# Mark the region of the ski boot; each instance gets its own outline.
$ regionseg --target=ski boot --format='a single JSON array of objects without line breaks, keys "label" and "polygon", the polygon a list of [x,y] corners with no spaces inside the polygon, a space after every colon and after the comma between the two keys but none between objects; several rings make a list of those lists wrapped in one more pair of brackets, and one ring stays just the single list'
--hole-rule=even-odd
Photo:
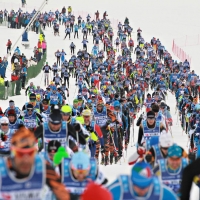
[{"label": "ski boot", "polygon": [[103,156],[101,160],[101,165],[104,165],[105,159]]},{"label": "ski boot", "polygon": [[109,160],[108,156],[105,156],[105,164],[104,162],[105,166],[108,165],[109,165]]},{"label": "ski boot", "polygon": [[113,156],[114,158],[113,154],[110,154],[110,165],[114,164],[113,163]]},{"label": "ski boot", "polygon": [[115,156],[115,163],[116,165],[119,160],[119,157],[117,156]]}]

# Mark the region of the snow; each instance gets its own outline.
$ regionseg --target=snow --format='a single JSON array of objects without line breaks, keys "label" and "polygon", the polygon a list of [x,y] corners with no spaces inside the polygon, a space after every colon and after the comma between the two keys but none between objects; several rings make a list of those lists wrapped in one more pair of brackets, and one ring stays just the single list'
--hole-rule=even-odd
[{"label": "snow", "polygon": [[[49,0],[44,10],[48,11],[50,10],[54,11],[58,8],[60,11],[63,6],[67,7],[72,5],[73,13],[84,13],[83,11],[90,13],[92,18],[94,17],[94,11],[99,10],[101,17],[104,11],[106,10],[111,20],[117,19],[123,22],[126,16],[129,18],[131,26],[134,28],[134,32],[140,27],[145,40],[149,41],[153,36],[160,39],[167,49],[171,52],[173,38],[183,37],[186,35],[198,35],[200,32],[200,27],[197,20],[200,16],[199,7],[200,3],[199,1],[177,0],[176,1],[172,0],[139,0],[125,0],[121,1],[117,0],[105,0],[97,1],[87,0],[83,1],[77,0],[59,0],[59,2],[54,0]],[[60,29],[60,36],[54,36],[53,33],[52,28],[48,28],[44,31],[46,38],[48,47],[47,56],[47,60],[51,66],[55,61],[54,53],[58,50],[64,49],[67,54],[67,58],[68,60],[70,55],[69,46],[72,41],[74,41],[77,50],[82,47],[81,41],[82,37],[81,32],[79,38],[74,40],[71,35],[71,40],[67,39],[63,41],[64,35],[64,28],[63,25]],[[109,179],[109,183],[113,181],[116,177],[118,175],[122,173],[129,174],[131,169],[127,164],[128,157],[135,151],[135,147],[131,147],[129,146],[127,156],[121,159],[121,166],[120,164],[108,166],[99,166],[105,175]],[[174,121],[172,129],[174,142],[180,145],[187,150],[187,136],[182,131],[180,124],[177,124],[177,116],[175,113],[175,99],[172,94],[168,93],[168,98],[166,102],[171,108],[171,113]],[[1,26],[0,25],[1,39],[1,44],[0,55],[5,55],[6,51],[5,45],[8,39],[10,39],[14,42],[19,36],[22,30],[14,30]],[[192,68],[200,75],[200,68],[198,68],[199,58],[199,48],[192,46],[184,49],[192,58]],[[25,50],[24,47],[20,46],[21,40],[17,44],[25,55],[31,56],[33,48],[37,44],[38,35],[29,32],[29,39],[31,43],[29,50]],[[11,0],[0,0],[0,8],[9,10],[12,8],[16,10],[21,5],[21,1]],[[39,8],[41,4],[41,0],[34,0],[36,1],[27,0],[27,7],[22,10],[29,11]],[[15,100],[17,106],[21,108],[27,99],[24,95],[24,91],[22,91],[22,95],[9,98]],[[70,79],[70,101],[71,103],[76,94],[75,79]],[[40,73],[37,77],[31,80],[37,85],[44,87],[43,73]],[[194,185],[191,195],[191,199],[194,200],[199,199],[199,189]],[[8,104],[8,100],[4,101],[0,101],[0,104],[3,109],[7,108]],[[89,53],[92,47],[91,36],[89,36]],[[135,127],[135,143],[137,139],[137,127]],[[136,41],[136,32],[133,36],[134,41]]]}]

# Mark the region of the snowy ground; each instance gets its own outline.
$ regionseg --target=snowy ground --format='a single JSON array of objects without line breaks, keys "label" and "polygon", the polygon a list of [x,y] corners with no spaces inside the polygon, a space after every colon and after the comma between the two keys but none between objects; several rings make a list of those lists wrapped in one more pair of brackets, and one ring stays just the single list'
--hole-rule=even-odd
[{"label": "snowy ground", "polygon": [[[150,41],[153,36],[161,40],[168,50],[171,50],[172,39],[183,36],[192,32],[196,34],[200,33],[200,26],[198,26],[197,21],[200,17],[199,8],[199,2],[197,1],[190,2],[186,0],[181,1],[165,0],[161,1],[157,0],[142,0],[138,1],[134,0],[123,0],[125,1],[113,0],[108,1],[104,0],[98,1],[87,0],[83,1],[75,0],[59,0],[59,6],[58,1],[50,0],[49,1],[45,8],[46,11],[60,9],[64,6],[72,6],[72,9],[76,11],[87,11],[90,13],[94,13],[98,9],[101,15],[106,10],[110,19],[118,19],[122,21],[127,16],[130,20],[130,24],[134,27],[134,32],[139,26],[143,31],[144,40]],[[54,52],[58,50],[64,49],[67,54],[67,59],[70,57],[69,46],[72,41],[74,41],[77,49],[82,48],[81,39],[70,39],[63,40],[64,36],[64,27],[61,27],[60,32],[60,37],[54,37],[53,34],[52,28],[47,28],[45,32],[48,47],[47,56],[47,60],[51,66],[55,60]],[[172,129],[174,142],[186,149],[187,140],[187,136],[183,134],[180,125],[177,124],[177,117],[175,114],[175,98],[169,92],[168,98],[166,103],[171,107],[171,113],[174,121]],[[127,164],[128,157],[135,151],[135,147],[128,147],[128,156],[121,160],[121,165],[101,166],[102,170],[108,178],[111,183],[120,173],[125,173],[129,174],[131,168]],[[11,39],[14,42],[19,36],[22,30],[12,30],[5,27],[0,27],[1,37],[1,41],[0,55],[4,55],[7,51],[5,46],[7,39]],[[0,0],[0,8],[4,9],[3,5],[8,9],[18,9],[21,2],[20,0],[10,0],[4,1]],[[21,108],[27,99],[24,95],[24,91],[22,91],[22,95],[10,98],[11,99],[15,100],[16,104]],[[31,55],[31,52],[37,41],[38,37],[35,33],[30,33],[29,38],[31,42],[31,48],[24,54]],[[25,10],[31,10],[40,6],[41,2],[40,0],[30,1],[32,0],[27,0],[27,6]],[[70,103],[74,99],[76,88],[74,79],[70,79]],[[40,73],[37,77],[31,80],[37,85],[39,85],[44,88],[43,73]],[[195,186],[192,191],[192,195],[191,199],[194,200],[198,199],[198,190]],[[191,64],[198,74],[200,74],[200,69],[197,68],[199,60],[197,59]],[[0,106],[5,109],[8,105],[8,100],[6,101],[0,101]],[[89,36],[89,53],[92,49],[91,36]],[[135,141],[137,138],[137,126],[135,129]],[[136,42],[136,33],[133,38]],[[192,55],[196,56],[196,52],[190,52],[194,54]],[[21,47],[22,52],[26,51]],[[19,47],[21,42],[20,41],[18,45]]]}]

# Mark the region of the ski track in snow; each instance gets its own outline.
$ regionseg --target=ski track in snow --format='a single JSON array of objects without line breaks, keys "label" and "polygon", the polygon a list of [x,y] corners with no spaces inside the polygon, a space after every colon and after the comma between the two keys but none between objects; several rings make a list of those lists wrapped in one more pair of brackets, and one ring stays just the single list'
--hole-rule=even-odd
[{"label": "ski track in snow", "polygon": [[[99,10],[101,18],[104,11],[106,10],[110,19],[118,19],[123,22],[126,16],[130,19],[130,24],[133,28],[133,32],[135,32],[139,26],[143,31],[142,35],[146,41],[150,41],[153,36],[160,39],[168,51],[171,51],[172,39],[190,34],[196,34],[200,33],[200,25],[198,25],[196,19],[200,17],[199,7],[200,3],[196,1],[192,3],[186,0],[181,1],[165,0],[161,1],[155,0],[150,1],[146,0],[137,1],[135,0],[123,0],[125,1],[113,0],[108,1],[104,0],[95,2],[91,0],[82,1],[76,0],[73,1],[59,0],[59,6],[58,1],[50,0],[44,9],[47,11],[51,10],[54,11],[57,9],[61,10],[63,6],[67,7],[70,5],[74,11],[88,11],[89,13],[93,13]],[[52,27],[50,28],[47,27],[44,33],[46,37],[47,45],[47,61],[51,66],[56,60],[54,53],[58,50],[64,49],[67,54],[67,60],[71,56],[69,50],[70,43],[73,41],[76,46],[76,52],[80,49],[82,49],[82,34],[79,30],[79,39],[73,39],[73,33],[71,36],[71,40],[67,39],[63,40],[65,35],[64,30],[64,26],[60,26],[60,36],[54,36]],[[100,168],[104,174],[108,179],[110,183],[115,180],[118,175],[122,173],[126,174],[130,174],[131,167],[127,163],[129,157],[136,150],[135,146],[131,147],[129,143],[127,154],[121,159],[121,163],[105,166],[100,165]],[[172,129],[174,142],[183,147],[187,152],[187,137],[185,133],[183,133],[179,122],[177,125],[177,116],[175,113],[175,98],[170,92],[165,102],[170,106],[173,119],[173,125]],[[1,40],[0,56],[4,56],[6,52],[6,43],[9,38],[14,44],[22,31],[22,29],[17,30],[9,29],[3,26],[0,26]],[[35,33],[29,31],[30,48],[26,51],[21,44],[21,38],[17,45],[20,47],[21,52],[26,54],[27,58],[33,55],[33,47],[37,45],[38,37]],[[17,10],[21,5],[21,0],[0,0],[0,10],[5,8],[9,11],[12,9]],[[21,108],[27,100],[24,90],[22,90],[21,95],[8,98],[14,100],[17,106]],[[187,47],[190,51],[190,56],[194,57],[194,63],[192,59],[192,68],[195,69],[196,73],[200,75],[200,69],[196,67],[199,61],[197,53],[190,50],[194,47]],[[33,1],[27,0],[27,7],[22,9],[25,11],[30,11],[40,6],[43,1],[37,0]],[[70,94],[69,101],[72,102],[77,92],[74,78],[70,78]],[[43,73],[42,71],[36,78],[30,80],[36,85],[40,85],[45,90]],[[198,197],[199,191],[197,187],[193,186],[190,199],[193,200],[199,199]],[[8,106],[8,100],[4,101],[0,100],[0,105],[4,111]],[[92,36],[89,36],[88,52],[91,52],[92,46]],[[138,128],[135,126],[135,143],[137,140],[137,136]],[[136,45],[136,33],[132,33],[132,37]],[[7,69],[7,77],[10,78],[10,71]],[[173,54],[173,59],[177,59]],[[53,79],[53,75],[51,72],[51,76]],[[91,16],[93,20],[94,15]],[[107,6],[105,10],[105,5]],[[10,61],[10,56],[8,60]]]}]

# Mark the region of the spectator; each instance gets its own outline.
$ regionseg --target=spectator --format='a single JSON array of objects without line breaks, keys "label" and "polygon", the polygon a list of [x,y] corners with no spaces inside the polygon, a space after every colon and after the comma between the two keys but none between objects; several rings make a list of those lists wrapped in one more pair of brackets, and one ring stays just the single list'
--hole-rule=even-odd
[{"label": "spectator", "polygon": [[27,67],[24,65],[22,68],[20,76],[20,78],[22,82],[22,89],[25,89],[25,85],[27,74]]},{"label": "spectator", "polygon": [[0,86],[3,86],[4,84],[4,79],[0,74]]},{"label": "spectator", "polygon": [[19,80],[19,76],[18,76],[13,72],[11,75],[11,81],[15,81]]},{"label": "spectator", "polygon": [[39,38],[38,43],[37,45],[39,50],[42,49],[42,42],[40,40]]},{"label": "spectator", "polygon": [[21,52],[18,46],[17,46],[15,50],[13,51],[19,55],[21,55]]},{"label": "spectator", "polygon": [[3,11],[1,9],[0,14],[0,24],[4,23],[3,22]]},{"label": "spectator", "polygon": [[6,45],[7,47],[7,54],[10,53],[11,48],[12,44],[11,40],[9,38],[8,41]]},{"label": "spectator", "polygon": [[43,55],[46,51],[46,41],[44,39],[42,42],[42,45]]},{"label": "spectator", "polygon": [[5,57],[3,61],[1,57],[0,58],[0,74],[2,78],[5,78],[6,69],[8,65],[8,63],[6,59],[5,60]]},{"label": "spectator", "polygon": [[0,106],[0,118],[4,116],[4,112],[3,114],[2,109]]}]

